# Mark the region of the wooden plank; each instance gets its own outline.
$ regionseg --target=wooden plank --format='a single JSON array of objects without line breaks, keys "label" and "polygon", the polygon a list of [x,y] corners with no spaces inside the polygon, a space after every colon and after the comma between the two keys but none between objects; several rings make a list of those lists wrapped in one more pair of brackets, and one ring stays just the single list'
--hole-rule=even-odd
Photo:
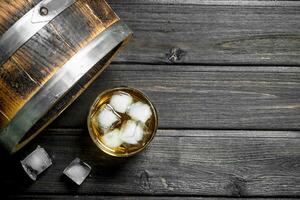
[{"label": "wooden plank", "polygon": [[238,5],[265,6],[296,6],[300,5],[298,1],[288,0],[279,0],[275,1],[271,0],[187,0],[183,1],[179,0],[121,0],[123,1],[115,0],[108,0],[109,3],[113,5],[119,4],[126,5],[124,6],[129,5],[136,4],[143,5],[147,4],[148,5],[159,4],[163,5],[174,4],[180,5],[184,4],[193,5],[220,5],[224,6],[233,5]]},{"label": "wooden plank", "polygon": [[[262,134],[254,131],[246,136],[242,131],[205,131],[197,130],[191,131],[169,130],[160,130],[150,146],[146,151],[134,157],[127,159],[105,157],[93,143],[86,130],[81,131],[69,130],[53,130],[44,133],[34,142],[14,157],[7,160],[1,160],[1,168],[0,173],[2,194],[47,194],[51,195],[56,194],[73,195],[76,191],[77,195],[167,195],[175,196],[180,195],[214,196],[267,197],[300,197],[300,173],[299,169],[300,161],[300,132],[275,132],[274,136],[271,131]],[[42,146],[52,155],[54,164],[34,183],[29,180],[18,163],[26,154],[34,149],[38,143]],[[62,171],[75,157],[79,157],[91,165],[93,169],[90,177],[78,188],[62,176]]]},{"label": "wooden plank", "polygon": [[[133,40],[126,50],[118,57],[117,62],[161,63],[181,63],[240,64],[259,65],[263,64],[274,65],[300,65],[300,54],[299,50],[300,44],[300,6],[292,6],[300,3],[288,1],[290,5],[278,7],[274,7],[279,1],[263,1],[274,5],[266,6],[253,6],[248,1],[249,5],[238,6],[234,5],[222,6],[218,5],[184,4],[186,3],[176,4],[180,1],[171,1],[155,0],[153,1],[133,1],[134,3],[127,1],[112,1],[112,6],[121,18],[133,29],[135,36]],[[199,1],[187,1],[190,3]],[[162,6],[161,2],[166,2]],[[216,2],[214,1],[204,1],[207,2]],[[233,2],[231,1],[221,1],[224,2]]]},{"label": "wooden plank", "polygon": [[[189,66],[179,66],[172,71],[173,66],[135,65],[113,65],[97,79],[79,99],[55,121],[52,127],[86,127],[86,119],[89,108],[96,96],[106,89],[122,85],[126,85],[138,88],[145,92],[153,101],[158,110],[159,116],[159,128],[166,128],[239,129],[283,129],[294,130],[300,128],[300,73],[297,72],[297,68],[291,68],[291,72],[283,68],[274,68],[262,67],[256,71],[246,67],[237,67],[229,68],[221,66],[217,66],[201,67],[194,71],[197,66],[193,66],[191,71],[188,70]],[[188,69],[185,71],[178,71],[181,69]],[[124,70],[129,66],[129,71]]]},{"label": "wooden plank", "polygon": [[122,63],[112,63],[108,69],[108,70],[113,71],[149,71],[162,72],[166,71],[166,72],[170,71],[175,72],[238,72],[271,73],[300,73],[300,68],[297,66],[261,66],[233,65],[224,65],[226,66],[218,65],[199,65],[177,64],[144,64]]},{"label": "wooden plank", "polygon": [[[183,198],[189,200],[228,200],[228,198],[222,197],[196,197],[180,196],[176,197],[172,196],[171,197],[163,196],[165,197],[157,196],[152,197],[146,196],[108,196],[88,195],[12,195],[7,197],[9,199],[28,199],[32,200],[37,199],[37,200],[46,199],[56,199],[58,200],[63,199],[61,200],[68,199],[75,199],[82,200],[80,199],[87,200],[100,200],[98,199],[105,200],[138,200],[142,199],[151,200],[154,198],[157,200],[171,200],[169,199],[176,200],[182,200]],[[275,200],[275,198],[243,198],[243,200]],[[291,200],[291,198],[276,198],[276,200]],[[236,200],[240,199],[238,198],[232,198],[230,199]]]}]

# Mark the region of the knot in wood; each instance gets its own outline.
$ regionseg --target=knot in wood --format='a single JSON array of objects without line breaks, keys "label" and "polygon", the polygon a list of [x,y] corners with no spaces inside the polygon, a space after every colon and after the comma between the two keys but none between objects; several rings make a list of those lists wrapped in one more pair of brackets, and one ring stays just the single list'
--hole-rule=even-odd
[{"label": "knot in wood", "polygon": [[166,55],[169,61],[173,63],[174,62],[176,62],[182,60],[182,59],[186,54],[186,52],[180,48],[173,48],[169,50],[171,51],[167,54]]},{"label": "knot in wood", "polygon": [[144,170],[140,175],[140,183],[141,187],[145,190],[151,190],[151,187],[149,178],[149,174],[147,170]]}]

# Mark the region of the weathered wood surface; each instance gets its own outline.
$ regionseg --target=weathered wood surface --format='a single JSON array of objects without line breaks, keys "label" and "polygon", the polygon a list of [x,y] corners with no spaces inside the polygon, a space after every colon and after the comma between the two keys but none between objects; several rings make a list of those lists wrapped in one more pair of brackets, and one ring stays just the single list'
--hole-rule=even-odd
[{"label": "weathered wood surface", "polygon": [[[263,64],[274,65],[300,65],[299,51],[300,47],[300,13],[299,1],[198,1],[194,0],[184,1],[169,0],[139,1],[125,1],[111,0],[112,6],[121,18],[128,23],[135,33],[135,39],[116,61],[121,62],[158,63],[189,63],[240,64],[259,65]],[[243,4],[239,6],[233,4]],[[283,4],[280,6],[275,6],[278,4]],[[207,3],[212,5],[203,5]]]},{"label": "weathered wood surface", "polygon": [[169,5],[171,4],[182,5],[186,4],[191,5],[222,5],[220,6],[236,5],[240,6],[241,5],[262,6],[296,6],[300,5],[300,1],[290,0],[279,0],[275,1],[271,0],[184,0],[186,1],[178,0],[121,0],[123,1],[115,0],[108,0],[108,2],[112,5],[127,5],[138,4],[142,6],[145,5]]},{"label": "weathered wood surface", "polygon": [[111,65],[107,71],[93,83],[81,97],[66,111],[62,115],[51,127],[73,127],[86,128],[86,117],[90,106],[96,97],[102,91],[109,88],[122,85],[126,85],[140,89],[150,96],[158,110],[159,114],[159,122],[160,128],[174,128],[239,129],[300,129],[300,68],[280,68],[261,67],[254,69],[250,67],[238,67],[210,66],[206,67],[188,66],[132,65]]},{"label": "weathered wood surface", "polygon": [[[8,164],[0,166],[0,185],[3,195],[10,195],[10,199],[52,199],[100,199],[153,199],[154,195],[160,199],[205,199],[212,196],[216,199],[232,197],[255,197],[300,198],[300,124],[300,50],[300,1],[220,0],[108,0],[118,14],[133,30],[135,34],[134,40],[101,77],[57,120],[51,125],[52,129],[45,131],[23,151],[14,157],[7,160]],[[89,138],[86,127],[86,119],[88,108],[99,93],[105,89],[122,85],[136,87],[146,92],[154,102],[159,112],[159,131],[150,148],[135,157],[125,160],[117,160],[103,156]],[[54,158],[54,165],[33,183],[26,177],[18,161],[35,148],[38,143],[46,148]],[[93,168],[91,176],[78,188],[61,175],[64,168],[74,157],[79,157],[90,164]]]},{"label": "weathered wood surface", "polygon": [[[20,196],[12,195],[7,198],[9,199],[14,199],[12,200],[19,199],[31,199],[29,200],[38,199],[36,200],[45,199],[58,199],[58,200],[62,199],[66,199],[93,200],[100,200],[98,199],[105,200],[138,200],[142,199],[151,200],[153,199],[153,197],[145,196],[109,196],[89,195],[84,195],[80,196],[76,195],[38,195],[40,196],[32,195],[22,195]],[[155,199],[158,200],[182,200],[183,198],[189,200],[228,200],[228,198],[224,197],[191,197],[183,196],[185,197],[179,196],[173,196],[167,197],[163,196],[156,196]],[[243,200],[272,200],[272,198],[243,198]],[[275,198],[278,200],[286,200],[291,198]],[[239,198],[232,198],[230,199],[237,200],[241,198]]]},{"label": "weathered wood surface", "polygon": [[[198,130],[188,131],[183,135],[181,130],[160,130],[150,147],[144,152],[128,159],[110,158],[103,156],[90,138],[87,130],[51,130],[46,132],[19,154],[5,165],[1,165],[0,176],[1,180],[0,185],[2,194],[52,194],[103,195],[162,195],[231,196],[279,196],[294,197],[300,195],[300,173],[299,169],[300,161],[300,132],[262,131],[202,131]],[[47,149],[53,158],[54,165],[50,168],[33,183],[25,175],[18,160],[35,148],[37,143]],[[93,169],[90,177],[78,188],[62,176],[62,171],[75,157],[79,157],[91,165]]]}]

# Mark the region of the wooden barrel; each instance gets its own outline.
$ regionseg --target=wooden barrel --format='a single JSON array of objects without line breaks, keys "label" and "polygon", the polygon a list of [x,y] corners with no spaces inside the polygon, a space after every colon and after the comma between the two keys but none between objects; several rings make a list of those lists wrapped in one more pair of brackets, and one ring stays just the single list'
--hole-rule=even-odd
[{"label": "wooden barrel", "polygon": [[14,153],[26,144],[59,115],[70,103],[74,101],[85,88],[100,74],[123,45],[127,43],[132,34],[130,30],[118,17],[104,0],[6,0],[0,2],[0,124],[0,145],[10,153]]}]

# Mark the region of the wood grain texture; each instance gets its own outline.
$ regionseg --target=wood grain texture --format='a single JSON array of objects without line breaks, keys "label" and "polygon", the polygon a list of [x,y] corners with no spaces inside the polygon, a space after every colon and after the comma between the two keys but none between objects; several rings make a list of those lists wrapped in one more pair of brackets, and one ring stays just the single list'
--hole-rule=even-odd
[{"label": "wood grain texture", "polygon": [[[63,12],[43,28],[18,50],[0,69],[0,111],[7,116],[11,120],[16,114],[30,99],[71,57],[108,27],[120,19],[115,14],[105,1],[83,1],[79,0]],[[1,1],[0,8],[4,9],[7,8],[5,12],[1,13],[0,22],[2,30],[6,30],[22,16],[23,11],[27,11],[39,2],[39,0],[35,1]],[[1,116],[0,127],[4,127],[7,123]]]},{"label": "wood grain texture", "polygon": [[299,1],[291,0],[279,0],[275,1],[271,0],[184,0],[186,1],[178,0],[121,0],[123,1],[115,0],[108,0],[108,2],[112,5],[118,4],[118,5],[122,4],[125,5],[138,4],[142,6],[145,5],[151,5],[155,4],[166,5],[174,4],[179,5],[185,4],[192,5],[209,5],[232,6],[230,5],[241,6],[247,5],[256,6],[295,6],[300,5]]},{"label": "wood grain texture", "polygon": [[[263,64],[274,65],[300,65],[300,17],[299,13],[300,11],[299,2],[289,1],[290,6],[274,7],[279,1],[264,1],[274,5],[272,6],[255,6],[251,5],[252,1],[248,1],[249,5],[238,6],[234,5],[228,5],[224,6],[216,5],[203,5],[194,2],[205,2],[203,1],[187,1],[191,4],[185,4],[186,1],[165,1],[161,0],[147,1],[117,1],[111,0],[113,8],[118,14],[132,29],[135,33],[134,39],[127,49],[116,59],[119,62],[158,63],[185,63],[218,64],[222,65],[231,64],[259,65]],[[223,2],[234,2],[232,1],[218,1]]]},{"label": "wood grain texture", "polygon": [[[22,152],[6,161],[6,165],[1,165],[0,173],[2,194],[41,194],[56,195],[60,194],[97,195],[165,195],[230,196],[243,197],[258,196],[265,197],[272,196],[299,197],[300,166],[300,132],[263,132],[251,131],[246,136],[243,131],[205,131],[197,130],[191,131],[171,130],[160,130],[148,149],[134,157],[127,159],[112,158],[104,156],[92,142],[86,130],[48,130]],[[43,146],[53,158],[54,164],[33,183],[24,173],[18,161],[35,148],[37,144]],[[92,166],[91,176],[78,188],[62,175],[62,171],[75,157],[79,157]],[[9,173],[5,172],[9,169]]]},{"label": "wood grain texture", "polygon": [[190,71],[188,66],[177,66],[177,68],[172,66],[146,65],[112,65],[108,71],[104,72],[72,106],[62,114],[62,115],[51,127],[77,127],[81,128],[86,127],[86,119],[89,108],[94,100],[100,93],[106,89],[118,86],[125,85],[138,88],[145,92],[150,98],[158,110],[159,122],[159,128],[184,128],[193,129],[197,128],[216,129],[299,129],[300,109],[300,74],[298,68],[290,68],[291,72],[283,68],[273,68],[264,67],[254,70],[250,67],[232,67],[216,66],[200,67],[192,66]]},{"label": "wood grain texture", "polygon": [[[0,112],[6,115],[10,122],[17,110],[21,108],[31,92],[35,92],[36,88],[40,85],[35,81],[23,70],[18,67],[17,63],[12,60],[12,61],[1,66],[0,67]],[[0,127],[4,125],[3,121],[0,121]]]},{"label": "wood grain texture", "polygon": [[[144,196],[109,196],[89,195],[22,195],[18,196],[14,195],[10,195],[5,198],[12,199],[28,199],[33,200],[38,199],[36,200],[47,199],[59,199],[57,200],[66,199],[77,199],[82,200],[80,199],[87,200],[100,200],[98,199],[105,200],[138,200],[143,199],[148,200],[152,200],[155,198],[154,197]],[[189,200],[228,200],[228,198],[224,197],[201,197],[175,196],[168,197],[164,196],[155,196],[156,200],[182,200],[183,198]],[[242,198],[245,200],[274,200],[274,198]],[[291,198],[275,198],[278,200],[291,200]],[[231,198],[229,199],[236,200],[241,199],[239,198]]]}]

